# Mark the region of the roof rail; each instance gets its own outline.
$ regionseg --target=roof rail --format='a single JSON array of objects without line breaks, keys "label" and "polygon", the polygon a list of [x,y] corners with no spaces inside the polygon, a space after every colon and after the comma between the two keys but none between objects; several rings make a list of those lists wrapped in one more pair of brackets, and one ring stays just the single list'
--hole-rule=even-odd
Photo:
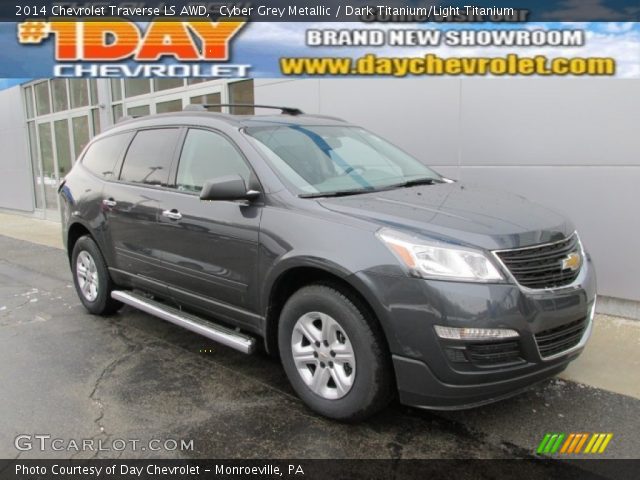
[{"label": "roof rail", "polygon": [[304,114],[304,112],[297,108],[291,107],[277,106],[253,104],[244,104],[228,103],[224,104],[220,103],[221,104],[191,104],[187,105],[182,109],[185,111],[198,111],[207,110],[214,107],[247,107],[258,108],[273,109],[280,110],[282,114],[295,116]]},{"label": "roof rail", "polygon": [[308,117],[321,119],[332,120],[347,123],[347,120],[343,119],[339,117],[332,116],[319,114],[307,114],[306,116]]}]

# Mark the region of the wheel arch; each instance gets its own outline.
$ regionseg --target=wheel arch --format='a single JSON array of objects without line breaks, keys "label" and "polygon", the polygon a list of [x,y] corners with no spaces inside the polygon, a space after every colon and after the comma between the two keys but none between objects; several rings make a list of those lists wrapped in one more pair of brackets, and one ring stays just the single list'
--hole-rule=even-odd
[{"label": "wheel arch", "polygon": [[76,221],[69,226],[66,237],[66,244],[67,254],[70,261],[72,254],[75,245],[79,238],[83,236],[87,235],[96,240],[93,236],[90,231],[83,223]]},{"label": "wheel arch", "polygon": [[366,286],[356,281],[356,277],[342,268],[326,264],[320,265],[315,262],[300,261],[290,265],[286,268],[280,270],[273,280],[269,283],[270,287],[267,291],[265,302],[265,326],[264,337],[266,351],[275,356],[278,356],[278,337],[279,319],[282,309],[288,298],[303,287],[314,284],[324,284],[332,287],[344,294],[348,294],[357,304],[358,308],[363,308],[379,327],[387,347],[389,347],[387,337],[380,319],[379,310],[371,304],[369,292],[362,292],[361,289]]}]

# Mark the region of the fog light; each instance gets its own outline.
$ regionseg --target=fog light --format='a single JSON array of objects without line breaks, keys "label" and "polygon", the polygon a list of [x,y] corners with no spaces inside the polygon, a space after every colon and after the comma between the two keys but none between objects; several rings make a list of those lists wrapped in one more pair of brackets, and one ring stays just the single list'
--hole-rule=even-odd
[{"label": "fog light", "polygon": [[456,363],[469,363],[464,353],[464,349],[456,348],[446,348],[445,351],[450,361]]},{"label": "fog light", "polygon": [[440,338],[452,340],[480,340],[501,339],[514,338],[519,336],[517,331],[509,329],[496,329],[474,328],[459,328],[439,326],[435,326],[435,331]]}]

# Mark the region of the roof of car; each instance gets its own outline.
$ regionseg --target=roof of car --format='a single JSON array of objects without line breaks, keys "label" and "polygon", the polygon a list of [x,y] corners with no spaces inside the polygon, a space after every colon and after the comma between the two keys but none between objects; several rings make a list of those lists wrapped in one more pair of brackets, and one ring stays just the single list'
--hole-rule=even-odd
[{"label": "roof of car", "polygon": [[183,111],[150,115],[136,118],[124,119],[114,125],[108,132],[112,133],[116,131],[164,125],[187,124],[191,125],[196,124],[209,125],[223,123],[236,128],[259,126],[298,125],[346,125],[345,121],[335,117],[319,115],[303,114],[293,115],[289,114],[265,115],[240,115],[202,111]]}]

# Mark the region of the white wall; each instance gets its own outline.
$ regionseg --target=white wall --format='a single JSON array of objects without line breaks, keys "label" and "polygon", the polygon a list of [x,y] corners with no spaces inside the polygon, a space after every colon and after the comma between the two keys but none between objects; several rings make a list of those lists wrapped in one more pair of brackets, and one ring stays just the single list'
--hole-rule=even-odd
[{"label": "white wall", "polygon": [[0,91],[0,148],[0,174],[2,178],[0,185],[0,206],[14,210],[33,211],[33,186],[29,160],[26,122],[23,109],[21,87],[17,86]]},{"label": "white wall", "polygon": [[477,183],[513,191],[568,215],[575,223],[596,264],[600,294],[640,301],[640,211],[640,80],[546,79],[487,80],[483,79],[418,79],[388,80],[384,79],[256,80],[256,103],[297,106],[307,112],[339,116],[379,133],[445,174],[468,183]]}]

